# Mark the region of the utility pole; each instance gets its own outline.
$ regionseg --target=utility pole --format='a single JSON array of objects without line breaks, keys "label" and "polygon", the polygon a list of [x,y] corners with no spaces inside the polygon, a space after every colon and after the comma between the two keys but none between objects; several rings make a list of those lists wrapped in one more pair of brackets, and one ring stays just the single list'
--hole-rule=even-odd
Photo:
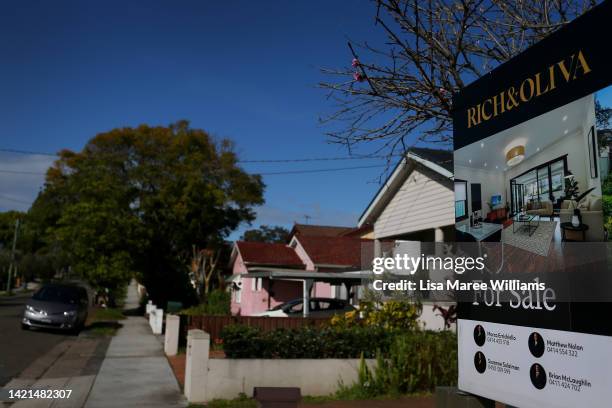
[{"label": "utility pole", "polygon": [[15,258],[16,244],[18,236],[19,223],[19,219],[16,219],[15,223],[15,227],[14,236],[11,255],[11,262],[9,268],[8,278],[7,289],[8,294],[11,294],[12,284],[11,280],[12,278],[12,271],[16,268],[14,264],[15,264]]}]

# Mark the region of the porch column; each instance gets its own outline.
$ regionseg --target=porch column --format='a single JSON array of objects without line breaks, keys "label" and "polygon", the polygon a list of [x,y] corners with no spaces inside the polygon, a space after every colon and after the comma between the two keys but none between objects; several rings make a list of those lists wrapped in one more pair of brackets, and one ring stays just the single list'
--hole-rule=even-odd
[{"label": "porch column", "polygon": [[313,284],[313,280],[311,279],[305,279],[303,282],[303,315],[304,317],[308,317],[310,312],[309,308],[310,304],[309,305],[310,299],[310,294]]},{"label": "porch column", "polygon": [[273,291],[274,282],[275,281],[271,279],[267,279],[268,285],[268,302],[267,300],[268,311],[271,307],[271,298],[275,295]]},{"label": "porch column", "polygon": [[374,256],[377,257],[382,257],[382,247],[381,242],[379,239],[375,239],[374,242]]},{"label": "porch column", "polygon": [[435,228],[435,242],[444,242],[444,232],[441,228],[437,227],[439,228]]}]

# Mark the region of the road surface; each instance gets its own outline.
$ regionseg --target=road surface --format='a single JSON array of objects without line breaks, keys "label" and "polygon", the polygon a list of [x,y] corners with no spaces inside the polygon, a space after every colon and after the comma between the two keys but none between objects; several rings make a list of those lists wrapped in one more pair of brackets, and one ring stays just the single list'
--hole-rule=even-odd
[{"label": "road surface", "polygon": [[10,297],[0,297],[0,388],[32,363],[36,359],[42,356],[59,343],[71,336],[65,334],[38,330],[22,331],[20,322],[25,303],[31,294],[24,295],[20,294]]}]

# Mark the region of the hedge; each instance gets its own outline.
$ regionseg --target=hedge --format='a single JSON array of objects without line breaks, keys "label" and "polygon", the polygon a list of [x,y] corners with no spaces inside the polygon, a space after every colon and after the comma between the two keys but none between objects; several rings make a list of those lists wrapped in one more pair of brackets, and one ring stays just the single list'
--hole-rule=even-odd
[{"label": "hedge", "polygon": [[445,366],[448,359],[456,361],[456,335],[449,331],[437,332],[414,330],[397,330],[374,327],[329,327],[321,328],[305,327],[294,329],[278,329],[264,333],[260,329],[243,325],[228,325],[220,332],[225,354],[229,358],[282,358],[286,359],[299,358],[374,358],[378,356],[389,357],[393,362],[394,354],[409,355],[411,360],[416,355],[421,355],[429,361],[436,358]]},{"label": "hedge", "polygon": [[366,358],[374,358],[378,350],[384,354],[388,352],[391,342],[398,331],[363,327],[339,328],[330,327],[322,328],[305,327],[294,329],[278,329],[268,332],[263,332],[257,328],[241,325],[228,325],[221,332],[221,337],[225,354],[229,358],[282,358],[286,359],[297,358],[358,358],[362,355]]}]

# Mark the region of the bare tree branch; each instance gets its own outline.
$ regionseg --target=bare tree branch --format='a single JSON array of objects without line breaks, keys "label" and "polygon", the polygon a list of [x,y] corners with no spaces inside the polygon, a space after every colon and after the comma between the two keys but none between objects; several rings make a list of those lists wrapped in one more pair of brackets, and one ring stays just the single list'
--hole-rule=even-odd
[{"label": "bare tree branch", "polygon": [[386,34],[387,42],[377,47],[365,42],[347,44],[354,61],[351,67],[321,70],[331,78],[319,85],[329,91],[328,98],[336,104],[336,110],[320,120],[335,129],[327,132],[329,142],[345,145],[351,155],[362,145],[374,153],[398,156],[418,142],[435,143],[449,147],[452,143],[452,94],[566,24],[595,5],[595,0],[375,0],[375,24]]}]

